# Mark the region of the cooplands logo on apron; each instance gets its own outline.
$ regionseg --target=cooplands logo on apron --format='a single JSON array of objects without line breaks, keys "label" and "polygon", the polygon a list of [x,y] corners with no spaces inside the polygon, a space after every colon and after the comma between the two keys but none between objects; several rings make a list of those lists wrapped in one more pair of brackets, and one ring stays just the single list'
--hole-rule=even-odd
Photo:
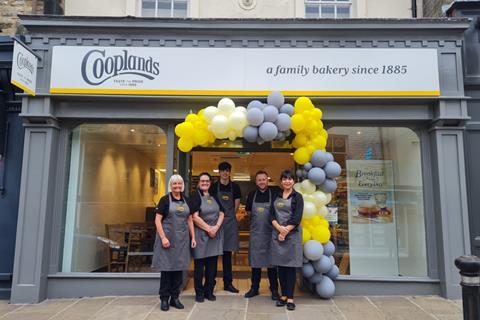
[{"label": "cooplands logo on apron", "polygon": [[261,207],[257,207],[256,210],[258,213],[264,213],[265,212],[265,208]]},{"label": "cooplands logo on apron", "polygon": [[229,200],[229,196],[227,195],[223,195],[222,198],[222,200],[227,201]]},{"label": "cooplands logo on apron", "polygon": [[177,206],[176,209],[177,212],[184,212],[185,211],[185,207],[183,205],[181,206]]},{"label": "cooplands logo on apron", "polygon": [[277,202],[277,207],[280,208],[284,207],[286,205],[282,202]]},{"label": "cooplands logo on apron", "polygon": [[208,198],[207,201],[208,204],[212,204],[213,202],[211,198]]}]

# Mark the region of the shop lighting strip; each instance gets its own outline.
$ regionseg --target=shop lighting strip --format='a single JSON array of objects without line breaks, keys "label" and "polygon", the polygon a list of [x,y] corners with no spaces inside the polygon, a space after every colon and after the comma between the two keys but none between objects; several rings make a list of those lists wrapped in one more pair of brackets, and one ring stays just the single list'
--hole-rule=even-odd
[{"label": "shop lighting strip", "polygon": [[[227,95],[240,96],[264,96],[270,94],[272,90],[259,90],[255,91],[241,90],[145,90],[101,89],[67,88],[51,88],[49,93],[56,94],[101,94],[124,95],[166,95],[189,96],[223,96]],[[393,96],[412,97],[410,96],[427,97],[433,97],[440,96],[440,91],[435,90],[431,91],[281,91],[285,96],[302,96],[325,97],[333,97],[337,96],[342,97],[375,96],[380,96],[384,97]]]}]

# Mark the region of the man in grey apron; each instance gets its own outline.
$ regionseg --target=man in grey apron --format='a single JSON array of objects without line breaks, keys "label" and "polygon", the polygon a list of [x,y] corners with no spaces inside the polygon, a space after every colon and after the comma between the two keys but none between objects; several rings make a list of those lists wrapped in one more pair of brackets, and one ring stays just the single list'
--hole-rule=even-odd
[{"label": "man in grey apron", "polygon": [[267,268],[272,300],[279,300],[278,290],[277,269],[270,264],[270,248],[272,233],[272,229],[270,211],[274,196],[274,192],[268,187],[268,174],[264,171],[258,171],[255,176],[255,181],[257,188],[248,195],[246,206],[246,210],[250,218],[249,263],[252,269],[251,280],[251,288],[244,296],[248,299],[259,294],[259,289],[261,277],[261,272],[262,268]]},{"label": "man in grey apron", "polygon": [[[159,294],[161,301],[161,309],[166,312],[169,308],[169,298],[170,300],[170,305],[178,309],[184,308],[179,299],[180,289],[182,283],[184,270],[188,270],[190,263],[190,247],[195,245],[190,240],[189,227],[189,223],[192,224],[189,207],[185,199],[181,194],[177,194],[177,200],[173,196],[171,192],[161,199],[156,209],[157,213],[156,221],[157,229],[152,262],[152,268],[159,270],[161,274]],[[193,232],[193,224],[190,231]]]},{"label": "man in grey apron", "polygon": [[224,290],[235,293],[240,291],[233,286],[232,263],[232,251],[239,251],[239,236],[238,223],[236,217],[236,213],[240,204],[241,193],[240,188],[236,183],[230,181],[231,165],[227,162],[223,162],[218,165],[220,179],[211,187],[211,194],[215,194],[219,200],[225,211],[225,217],[223,225],[224,235],[224,239],[222,263]]}]

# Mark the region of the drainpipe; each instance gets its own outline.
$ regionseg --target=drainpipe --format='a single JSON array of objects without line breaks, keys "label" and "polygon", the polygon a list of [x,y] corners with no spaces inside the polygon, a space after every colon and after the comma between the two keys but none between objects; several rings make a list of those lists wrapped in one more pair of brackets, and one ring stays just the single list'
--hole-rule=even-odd
[{"label": "drainpipe", "polygon": [[412,18],[417,18],[417,2],[416,0],[412,0],[411,2]]},{"label": "drainpipe", "polygon": [[37,0],[32,0],[32,9],[31,14],[34,15],[37,13]]}]

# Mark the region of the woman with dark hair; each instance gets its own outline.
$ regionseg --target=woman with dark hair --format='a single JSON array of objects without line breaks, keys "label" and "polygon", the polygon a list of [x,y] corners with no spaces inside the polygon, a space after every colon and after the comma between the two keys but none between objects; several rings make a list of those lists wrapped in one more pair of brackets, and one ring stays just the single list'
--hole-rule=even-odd
[{"label": "woman with dark hair", "polygon": [[[199,179],[198,188],[192,194],[190,198],[190,207],[193,213],[193,221],[195,225],[195,230],[196,246],[193,250],[194,264],[194,285],[196,296],[195,300],[198,302],[203,302],[205,298],[211,301],[217,300],[213,293],[216,282],[217,266],[218,256],[223,254],[223,232],[222,225],[224,218],[224,210],[220,203],[216,198],[209,194],[209,190],[211,183],[211,176],[205,172],[199,175]],[[205,274],[205,283],[203,283],[203,277]]]},{"label": "woman with dark hair", "polygon": [[156,208],[156,214],[155,223],[157,231],[154,248],[154,253],[152,263],[152,267],[161,271],[160,286],[159,293],[161,302],[160,307],[163,312],[169,310],[169,305],[179,309],[185,308],[179,299],[180,289],[183,278],[183,271],[188,270],[190,263],[190,247],[195,248],[196,244],[194,232],[194,228],[190,209],[187,203],[187,199],[183,196],[184,186],[183,178],[179,175],[172,175],[169,181],[168,188],[169,193],[161,198]]},{"label": "woman with dark hair", "polygon": [[272,225],[273,226],[271,247],[270,251],[271,255],[271,264],[278,267],[278,274],[281,290],[281,297],[275,304],[280,307],[286,305],[288,310],[295,310],[295,305],[293,300],[296,275],[296,268],[301,267],[303,262],[302,237],[302,231],[300,225],[304,204],[302,195],[293,189],[294,181],[293,173],[289,170],[285,170],[281,173],[280,180],[282,191],[278,193],[274,200],[271,211]]}]

